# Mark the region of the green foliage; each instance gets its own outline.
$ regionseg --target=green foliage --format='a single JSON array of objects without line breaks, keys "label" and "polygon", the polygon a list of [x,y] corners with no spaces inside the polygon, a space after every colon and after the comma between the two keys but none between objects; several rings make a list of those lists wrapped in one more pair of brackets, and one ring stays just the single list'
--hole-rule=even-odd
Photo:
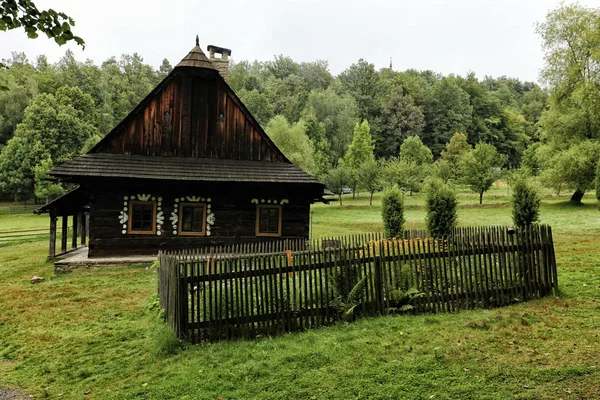
[{"label": "green foliage", "polygon": [[536,176],[541,168],[541,161],[539,158],[538,151],[541,145],[539,142],[536,142],[527,147],[523,153],[521,161],[521,168],[527,172],[531,176]]},{"label": "green foliage", "polygon": [[405,139],[400,148],[400,161],[406,161],[410,163],[414,163],[420,166],[424,166],[429,165],[433,163],[433,156],[431,150],[426,146],[422,143],[421,139],[417,136],[410,136]]},{"label": "green foliage", "polygon": [[479,203],[482,205],[483,193],[489,190],[494,182],[501,176],[501,169],[505,164],[507,157],[499,154],[493,145],[485,143],[478,143],[473,150],[463,156],[460,163],[460,172],[463,182],[469,186],[471,190],[479,194]]},{"label": "green foliage", "polygon": [[35,194],[36,198],[45,199],[47,203],[49,199],[55,198],[63,194],[65,191],[62,185],[57,183],[53,183],[47,173],[54,167],[51,157],[48,157],[43,160],[34,168],[35,190]]},{"label": "green foliage", "polygon": [[521,228],[529,226],[538,222],[539,220],[539,212],[541,201],[536,189],[533,186],[525,177],[517,177],[513,184],[513,194],[511,199],[512,207],[512,217],[514,225]]},{"label": "green foliage", "polygon": [[404,190],[408,191],[411,196],[415,192],[419,192],[425,179],[428,175],[430,168],[428,165],[420,165],[415,162],[404,159],[394,158],[389,159],[389,160],[381,162],[382,168],[382,179],[387,187],[391,187],[395,185]]},{"label": "green foliage", "polygon": [[312,90],[308,95],[303,115],[313,114],[318,122],[323,124],[329,144],[330,150],[329,159],[336,161],[343,158],[352,139],[353,128],[358,119],[358,109],[355,101],[350,95],[340,95],[331,88],[325,90]]},{"label": "green foliage", "polygon": [[51,9],[40,11],[32,0],[0,0],[0,31],[6,31],[22,27],[26,32],[28,37],[34,39],[38,37],[38,31],[46,34],[48,38],[53,38],[57,44],[62,45],[72,41],[85,48],[85,43],[82,38],[74,35],[70,28],[75,25],[75,21],[63,12],[58,12]]},{"label": "green foliage", "polygon": [[381,176],[381,168],[380,163],[373,160],[371,160],[364,163],[359,167],[358,172],[358,184],[363,188],[367,190],[370,194],[370,201],[369,205],[372,206],[372,202],[373,194],[376,190],[380,189],[381,184],[380,180]]},{"label": "green foliage", "polygon": [[332,169],[324,176],[323,182],[330,191],[335,194],[339,196],[340,207],[342,204],[342,198],[343,188],[349,185],[352,179],[352,172],[342,161],[337,167]]},{"label": "green foliage", "polygon": [[406,138],[413,136],[420,136],[425,125],[424,115],[422,110],[419,106],[415,105],[414,99],[409,95],[402,93],[402,90],[396,90],[388,98],[384,100],[382,111],[382,130],[376,139],[377,154],[384,157],[398,155],[400,152],[400,147]]},{"label": "green foliage", "polygon": [[580,203],[583,195],[593,182],[598,155],[595,149],[600,130],[600,76],[594,66],[600,62],[600,55],[597,50],[600,45],[600,9],[584,7],[578,4],[568,5],[564,4],[547,14],[545,21],[537,25],[537,33],[541,36],[546,64],[541,74],[550,89],[550,99],[548,109],[542,113],[539,122],[541,137],[545,145],[542,177],[544,182],[555,187],[565,186],[575,190],[571,199],[574,203]]},{"label": "green foliage", "polygon": [[404,202],[402,192],[395,186],[394,186],[385,190],[382,199],[382,214],[385,236],[388,238],[396,237],[402,234],[404,230],[405,219],[404,216]]},{"label": "green foliage", "polygon": [[9,195],[15,201],[24,201],[32,197],[34,193],[34,177],[33,172],[35,167],[32,163],[30,156],[30,151],[27,139],[23,137],[13,137],[3,149],[0,155],[0,192]]},{"label": "green foliage", "polygon": [[472,146],[467,142],[467,136],[463,133],[457,132],[453,134],[448,143],[446,143],[445,149],[441,153],[441,158],[446,161],[447,161],[453,166],[458,166],[463,156],[472,150]]},{"label": "green foliage", "polygon": [[586,191],[592,188],[595,179],[597,163],[600,156],[600,143],[590,140],[571,145],[568,149],[560,151],[552,149],[549,145],[544,146],[539,150],[543,160],[543,170],[540,176],[540,180],[545,186],[555,188],[566,187],[576,191],[570,200],[576,203],[580,203],[583,195]]},{"label": "green foliage", "polygon": [[276,145],[290,161],[309,173],[315,173],[314,149],[312,143],[306,134],[306,127],[302,121],[290,125],[284,116],[279,115],[270,120],[265,129],[266,132]]},{"label": "green foliage", "polygon": [[244,88],[237,92],[240,99],[256,119],[261,126],[266,126],[269,121],[274,115],[273,107],[266,96],[255,89],[251,91],[246,91]]},{"label": "green foliage", "polygon": [[471,123],[472,119],[472,106],[470,105],[469,96],[457,83],[453,77],[445,77],[433,84],[430,96],[424,110],[427,124],[426,130],[423,135],[423,142],[431,149],[434,154],[440,154],[445,144],[455,132],[465,132]]},{"label": "green foliage", "polygon": [[380,79],[375,69],[374,65],[360,58],[357,63],[353,64],[341,73],[338,77],[344,91],[349,94],[355,99],[359,112],[360,119],[368,119],[373,121],[374,116],[378,114],[379,108],[377,97],[377,92],[379,85]]},{"label": "green foliage", "polygon": [[329,304],[335,308],[338,314],[338,318],[347,322],[354,320],[355,316],[354,311],[361,303],[366,284],[366,276],[360,276],[360,272],[361,264],[353,264],[347,265],[342,262],[342,266],[335,268],[329,276],[330,286],[333,293],[333,299]]},{"label": "green foliage", "polygon": [[360,168],[360,166],[366,162],[374,160],[373,150],[374,150],[373,140],[370,133],[370,127],[368,121],[364,120],[361,124],[357,122],[354,128],[354,132],[352,142],[349,147],[345,157],[346,164],[352,169],[356,171]]},{"label": "green foliage", "polygon": [[449,182],[457,177],[457,173],[456,166],[454,166],[448,161],[439,157],[434,163],[431,169],[431,174],[432,176],[441,180],[445,183],[449,183]]},{"label": "green foliage", "polygon": [[33,194],[32,185],[35,181],[40,187],[36,192],[44,198],[51,197],[61,192],[59,188],[45,182],[46,175],[51,166],[67,161],[79,154],[87,140],[97,134],[93,121],[94,117],[92,96],[83,93],[77,88],[62,87],[57,91],[56,96],[45,94],[38,95],[25,111],[25,117],[23,121],[18,127],[14,136],[0,155],[0,165],[2,169],[0,173],[0,190],[5,193],[11,193],[15,198],[24,199]]},{"label": "green foliage", "polygon": [[426,211],[426,220],[427,230],[430,236],[436,238],[448,237],[457,224],[457,209],[458,201],[455,193],[448,185],[437,179],[432,179],[428,182],[427,189],[427,196],[425,201]]},{"label": "green foliage", "polygon": [[316,171],[316,175],[320,177],[324,176],[328,172],[332,165],[332,162],[330,157],[331,151],[329,143],[326,136],[325,127],[324,123],[319,123],[313,114],[308,114],[302,118],[306,127],[306,133],[313,145],[315,150],[315,155],[314,155]]}]

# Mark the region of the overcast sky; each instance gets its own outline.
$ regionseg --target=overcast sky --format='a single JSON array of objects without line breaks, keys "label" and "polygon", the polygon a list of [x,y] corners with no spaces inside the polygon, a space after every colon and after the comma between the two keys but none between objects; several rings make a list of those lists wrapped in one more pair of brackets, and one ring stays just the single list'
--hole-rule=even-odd
[{"label": "overcast sky", "polygon": [[[543,20],[548,11],[559,6],[559,0],[395,0],[297,1],[275,0],[250,1],[238,0],[147,0],[143,1],[117,0],[92,1],[72,0],[35,0],[39,9],[51,7],[66,13],[76,20],[74,32],[86,41],[85,52],[73,43],[60,47],[43,35],[34,40],[27,39],[23,30],[0,32],[0,58],[9,58],[12,51],[24,51],[30,59],[45,53],[51,61],[57,61],[69,47],[80,61],[89,58],[99,64],[110,56],[136,52],[156,68],[165,57],[174,65],[193,47],[197,33],[203,50],[210,44],[232,49],[234,60],[270,60],[276,54],[288,55],[297,61],[328,60],[331,72],[337,74],[361,58],[373,63],[377,69],[388,66],[392,56],[394,70],[416,69],[463,75],[472,70],[480,77],[505,75],[537,81],[543,58],[539,37],[535,34],[535,23]],[[579,4],[600,8],[600,0],[582,0]]]}]

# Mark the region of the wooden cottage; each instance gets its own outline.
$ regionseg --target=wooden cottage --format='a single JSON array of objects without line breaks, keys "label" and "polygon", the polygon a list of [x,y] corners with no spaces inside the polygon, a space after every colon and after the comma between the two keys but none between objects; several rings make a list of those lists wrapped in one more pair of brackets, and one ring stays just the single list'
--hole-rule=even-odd
[{"label": "wooden cottage", "polygon": [[[276,238],[309,238],[310,204],[322,200],[324,187],[319,181],[290,162],[269,138],[259,124],[222,77],[217,68],[204,54],[197,42],[195,46],[159,85],[89,152],[53,169],[50,174],[58,180],[75,184],[77,188],[36,211],[50,214],[51,224],[50,257],[55,256],[56,220],[63,216],[63,238],[60,251],[67,251],[67,216],[74,216],[74,231],[79,231],[84,243],[89,230],[89,257],[156,253],[162,249],[177,249],[268,240]],[[211,46],[211,56],[216,51],[228,57],[230,50]],[[77,235],[73,234],[73,247],[77,247]]]}]

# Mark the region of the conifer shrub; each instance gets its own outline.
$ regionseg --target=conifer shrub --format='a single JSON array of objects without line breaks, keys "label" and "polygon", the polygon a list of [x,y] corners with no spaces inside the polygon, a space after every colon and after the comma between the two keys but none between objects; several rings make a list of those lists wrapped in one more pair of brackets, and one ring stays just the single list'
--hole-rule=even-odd
[{"label": "conifer shrub", "polygon": [[382,214],[385,236],[389,238],[396,237],[403,233],[405,220],[404,215],[404,205],[402,193],[397,186],[393,186],[393,187],[386,189],[382,198]]},{"label": "conifer shrub", "polygon": [[431,179],[427,185],[426,208],[426,219],[427,229],[430,236],[438,238],[451,235],[452,230],[456,227],[457,221],[457,198],[455,193],[449,186],[439,179]]},{"label": "conifer shrub", "polygon": [[515,179],[513,186],[513,195],[511,200],[513,208],[512,213],[512,217],[514,225],[521,228],[527,227],[539,221],[539,210],[541,201],[537,192],[537,191],[525,177],[519,177]]}]

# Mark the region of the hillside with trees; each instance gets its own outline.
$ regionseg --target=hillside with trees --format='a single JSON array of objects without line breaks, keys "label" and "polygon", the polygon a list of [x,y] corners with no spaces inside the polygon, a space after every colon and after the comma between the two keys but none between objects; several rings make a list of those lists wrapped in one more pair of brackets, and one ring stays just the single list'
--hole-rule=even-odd
[{"label": "hillside with trees", "polygon": [[[282,54],[269,61],[231,61],[228,80],[230,85],[285,154],[302,168],[325,181],[335,181],[337,187],[363,188],[372,193],[381,186],[397,185],[409,193],[420,190],[427,175],[434,174],[444,181],[469,185],[482,196],[490,180],[498,177],[500,169],[522,167],[539,176],[543,184],[557,190],[570,190],[576,203],[593,186],[600,149],[598,138],[600,123],[600,80],[598,54],[600,10],[564,5],[550,13],[536,28],[543,42],[546,64],[541,76],[544,86],[510,77],[478,77],[473,71],[462,75],[443,75],[434,71],[378,69],[366,60],[359,59],[335,77],[329,70],[327,61],[298,62]],[[24,201],[36,198],[44,202],[65,190],[47,183],[45,173],[55,165],[86,151],[121,120],[172,68],[166,58],[158,68],[148,65],[139,54],[112,57],[98,65],[90,60],[76,60],[69,50],[57,63],[51,63],[43,55],[32,61],[22,52],[2,61],[8,68],[0,70],[0,85],[7,89],[0,92],[0,197],[6,200]],[[473,182],[475,169],[481,174],[480,182]],[[484,162],[488,170],[479,169]]]}]

